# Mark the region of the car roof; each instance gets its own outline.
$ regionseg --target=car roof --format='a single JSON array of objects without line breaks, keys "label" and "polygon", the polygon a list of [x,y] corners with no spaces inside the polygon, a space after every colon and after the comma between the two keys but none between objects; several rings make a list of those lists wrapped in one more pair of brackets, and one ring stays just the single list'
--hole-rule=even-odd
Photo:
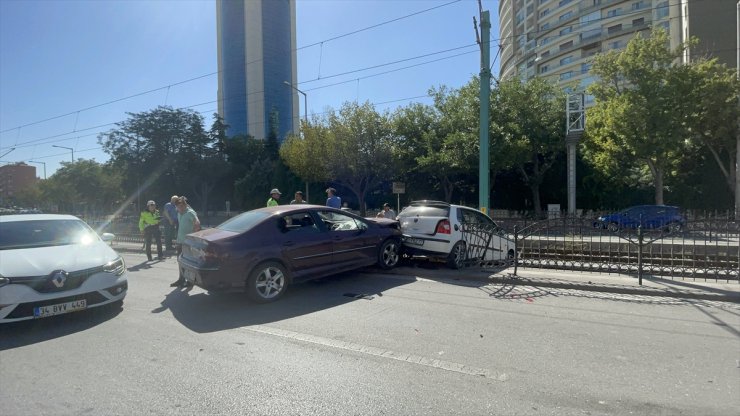
[{"label": "car roof", "polygon": [[411,206],[421,206],[428,205],[447,206],[452,206],[451,204],[443,201],[431,200],[416,200],[418,201],[413,201],[408,205]]},{"label": "car roof", "polygon": [[12,215],[4,215],[0,216],[0,222],[30,221],[47,220],[81,220],[77,217],[72,215],[52,214],[16,214]]},{"label": "car roof", "polygon": [[289,213],[302,210],[309,209],[319,209],[333,211],[338,213],[349,214],[353,214],[342,210],[330,207],[324,205],[302,204],[293,204],[291,205],[280,205],[276,206],[264,207],[252,210],[252,211],[263,212],[269,213],[275,215],[280,215],[284,213]]}]

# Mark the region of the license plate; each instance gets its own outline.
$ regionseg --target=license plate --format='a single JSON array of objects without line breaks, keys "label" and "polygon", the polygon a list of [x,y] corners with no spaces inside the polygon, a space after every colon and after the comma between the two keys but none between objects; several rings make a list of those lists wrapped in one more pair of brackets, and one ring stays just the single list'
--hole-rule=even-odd
[{"label": "license plate", "polygon": [[422,246],[424,245],[424,241],[423,239],[415,238],[406,238],[405,237],[404,242],[415,245]]},{"label": "license plate", "polygon": [[34,317],[43,317],[57,315],[77,311],[82,310],[86,308],[86,299],[79,300],[53,305],[42,306],[34,308]]}]

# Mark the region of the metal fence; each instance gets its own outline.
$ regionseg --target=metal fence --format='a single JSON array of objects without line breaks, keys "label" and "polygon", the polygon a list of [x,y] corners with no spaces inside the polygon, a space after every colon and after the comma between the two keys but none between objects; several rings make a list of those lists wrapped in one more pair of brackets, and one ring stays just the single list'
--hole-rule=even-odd
[{"label": "metal fence", "polygon": [[564,217],[531,223],[523,227],[515,224],[510,237],[516,243],[517,255],[514,272],[520,267],[525,267],[635,274],[641,279],[645,274],[671,278],[740,281],[740,223],[726,219],[706,218],[687,221],[681,227],[627,228],[614,231],[595,226],[594,219]]}]

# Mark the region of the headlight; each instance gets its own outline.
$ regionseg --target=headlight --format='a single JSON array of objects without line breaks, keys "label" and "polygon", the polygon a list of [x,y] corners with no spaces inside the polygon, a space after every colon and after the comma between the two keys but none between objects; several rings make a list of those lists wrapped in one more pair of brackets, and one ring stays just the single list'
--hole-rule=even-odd
[{"label": "headlight", "polygon": [[0,287],[2,287],[11,283],[10,279],[2,276],[1,274],[0,277]]},{"label": "headlight", "polygon": [[103,271],[119,276],[123,274],[125,270],[125,265],[124,261],[121,256],[117,258],[117,259],[107,264],[103,267]]}]

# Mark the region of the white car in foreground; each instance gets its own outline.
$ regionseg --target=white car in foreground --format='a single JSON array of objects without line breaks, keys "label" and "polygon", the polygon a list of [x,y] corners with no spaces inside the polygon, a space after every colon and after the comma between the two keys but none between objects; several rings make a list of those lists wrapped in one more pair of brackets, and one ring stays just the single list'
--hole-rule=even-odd
[{"label": "white car in foreground", "polygon": [[496,223],[480,211],[470,208],[438,201],[414,201],[399,213],[398,218],[402,232],[403,252],[411,256],[419,255],[445,259],[448,266],[457,269],[465,265],[468,260],[473,259],[482,262],[498,262],[515,258],[515,244]]},{"label": "white car in foreground", "polygon": [[112,240],[113,234],[103,234],[102,238],[83,221],[71,215],[28,214],[0,216],[0,323],[47,317],[107,305],[121,305],[127,292],[128,285],[124,260],[105,242]]}]

